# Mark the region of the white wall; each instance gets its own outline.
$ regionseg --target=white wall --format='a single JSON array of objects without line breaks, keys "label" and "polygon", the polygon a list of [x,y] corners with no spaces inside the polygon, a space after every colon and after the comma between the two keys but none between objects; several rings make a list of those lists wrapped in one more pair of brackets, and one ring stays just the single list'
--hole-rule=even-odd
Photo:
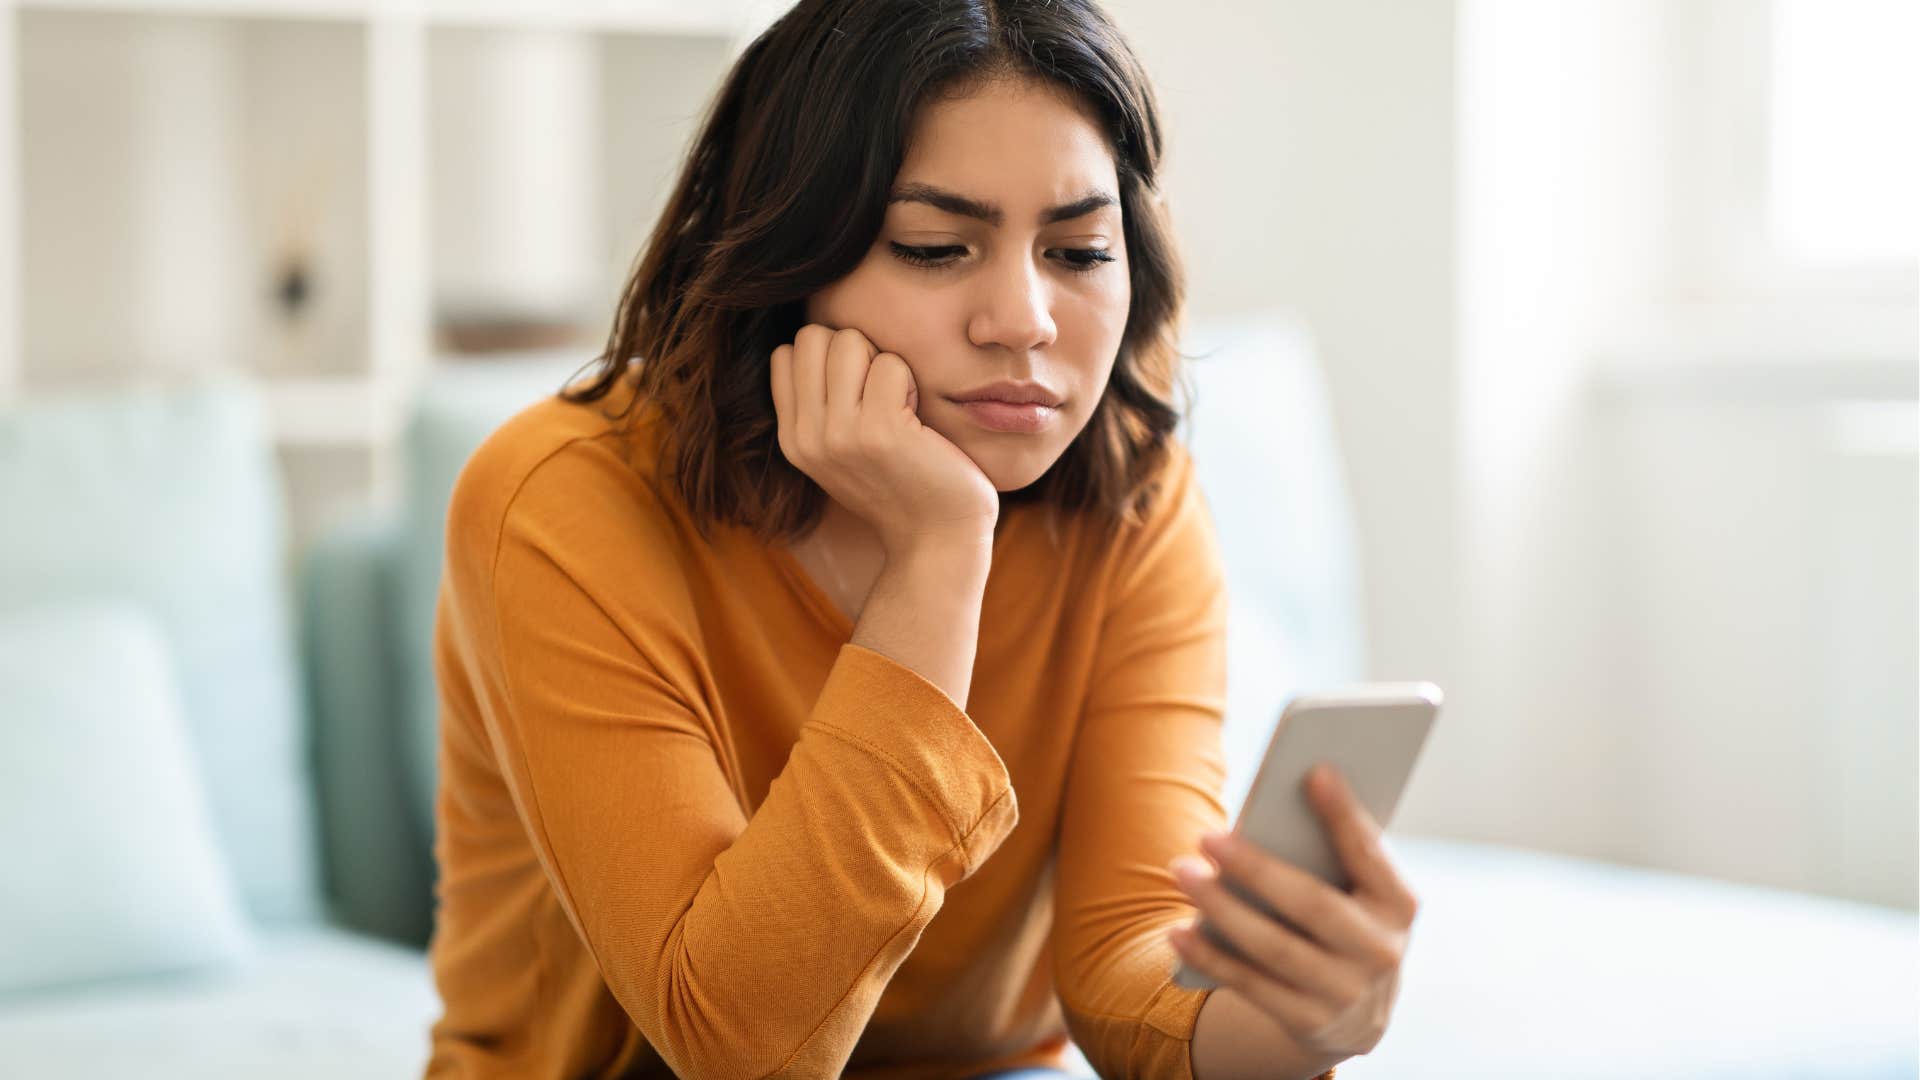
[{"label": "white wall", "polygon": [[1462,633],[1467,657],[1453,701],[1470,732],[1451,745],[1450,769],[1477,780],[1428,793],[1428,805],[1451,834],[1634,861],[1641,836],[1632,789],[1637,730],[1619,706],[1626,642],[1609,628],[1634,621],[1623,592],[1625,568],[1611,556],[1622,536],[1610,514],[1607,464],[1589,437],[1587,328],[1639,317],[1653,284],[1645,276],[1663,222],[1660,192],[1659,0],[1520,4],[1467,0],[1461,22],[1460,284],[1461,318]]},{"label": "white wall", "polygon": [[[1611,459],[1618,510],[1613,553],[1626,584],[1623,610],[1633,616],[1609,628],[1622,663],[1613,676],[1611,724],[1629,749],[1615,785],[1596,793],[1617,822],[1618,840],[1635,862],[1913,907],[1916,863],[1915,743],[1916,685],[1915,553],[1920,551],[1913,496],[1920,485],[1912,403],[1828,403],[1777,393],[1762,383],[1705,392],[1641,385],[1610,396],[1588,436]],[[1890,409],[1897,438],[1874,438],[1877,409]]]},{"label": "white wall", "polygon": [[[610,328],[621,290],[671,192],[704,111],[734,59],[734,43],[715,37],[677,37],[661,35],[609,35],[601,41],[600,73],[603,113],[613,118],[603,134],[605,218],[595,257],[602,272],[599,299],[600,325]],[[776,14],[763,11],[761,17],[770,21]]]},{"label": "white wall", "polygon": [[1408,4],[1386,0],[1168,3],[1126,0],[1106,5],[1146,64],[1164,107],[1169,143],[1167,194],[1190,268],[1190,312],[1196,318],[1281,306],[1299,312],[1318,339],[1355,502],[1372,670],[1379,678],[1455,682],[1457,470],[1453,183],[1454,9],[1452,0]]}]

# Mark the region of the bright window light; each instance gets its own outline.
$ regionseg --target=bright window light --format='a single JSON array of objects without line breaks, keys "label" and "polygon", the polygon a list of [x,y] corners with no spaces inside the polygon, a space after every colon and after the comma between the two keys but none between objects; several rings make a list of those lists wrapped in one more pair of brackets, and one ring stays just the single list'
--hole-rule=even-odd
[{"label": "bright window light", "polygon": [[1920,101],[1920,68],[1910,56],[1920,40],[1920,4],[1910,0],[1773,0],[1770,224],[1778,244],[1793,258],[1830,263],[1865,263],[1914,260],[1920,253],[1920,141],[1914,119],[1915,104]]}]

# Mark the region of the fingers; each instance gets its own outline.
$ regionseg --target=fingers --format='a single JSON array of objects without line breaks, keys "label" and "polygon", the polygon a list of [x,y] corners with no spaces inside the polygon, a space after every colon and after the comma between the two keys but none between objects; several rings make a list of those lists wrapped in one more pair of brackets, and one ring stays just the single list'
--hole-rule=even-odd
[{"label": "fingers", "polygon": [[1327,1007],[1306,993],[1291,986],[1248,961],[1238,958],[1207,939],[1206,934],[1189,927],[1174,930],[1169,938],[1183,960],[1221,985],[1232,989],[1267,1014],[1278,1020],[1291,1032],[1312,1032],[1322,1030],[1330,1021]]},{"label": "fingers", "polygon": [[1298,987],[1324,996],[1343,998],[1358,993],[1350,975],[1343,974],[1330,955],[1320,946],[1242,899],[1218,876],[1204,870],[1197,859],[1187,858],[1176,872],[1179,882],[1206,918],[1211,929],[1221,934],[1246,958],[1270,974]]},{"label": "fingers", "polygon": [[[770,361],[770,378],[771,390],[779,431],[783,439],[795,414],[793,362],[794,347],[790,344],[784,344],[774,349]],[[784,441],[781,446],[785,451]]]},{"label": "fingers", "polygon": [[[1337,853],[1359,890],[1384,904],[1400,920],[1399,929],[1409,928],[1417,911],[1417,902],[1407,884],[1387,856],[1379,827],[1362,803],[1355,797],[1338,770],[1330,766],[1322,766],[1309,776],[1307,796],[1322,818]],[[1316,777],[1324,772],[1324,784]]]},{"label": "fingers", "polygon": [[884,416],[903,410],[912,410],[917,404],[917,392],[910,368],[901,357],[892,353],[879,353],[868,370],[863,400],[868,407],[862,411],[868,415]]},{"label": "fingers", "polygon": [[982,553],[998,519],[1000,501],[992,480],[963,449],[917,418],[918,390],[909,365],[897,355],[881,352],[861,331],[809,323],[798,328],[790,348],[777,348],[769,359],[769,380],[774,386],[779,442],[788,462],[815,482],[824,493],[873,526],[890,556],[924,547],[936,539],[979,548]]},{"label": "fingers", "polygon": [[820,455],[850,452],[861,426],[894,420],[903,409],[910,411],[917,407],[917,392],[911,370],[897,354],[881,353],[861,331],[853,328],[833,329],[820,324],[807,324],[797,332],[793,343],[777,347],[771,356],[769,372],[782,449],[796,465]]},{"label": "fingers", "polygon": [[790,422],[800,440],[809,444],[832,433],[847,433],[855,425],[869,367],[877,350],[865,336],[854,328],[833,329],[811,322],[798,331],[791,347],[792,389]]},{"label": "fingers", "polygon": [[861,331],[847,328],[833,333],[828,346],[825,364],[825,420],[828,432],[851,433],[857,427],[861,401],[873,358],[877,351]]},{"label": "fingers", "polygon": [[823,421],[827,397],[826,368],[827,356],[834,332],[823,326],[808,324],[797,333],[793,345],[794,405],[794,422],[809,433]]},{"label": "fingers", "polygon": [[1328,949],[1374,961],[1384,960],[1390,947],[1357,901],[1299,867],[1273,856],[1235,834],[1216,839],[1210,836],[1202,840],[1202,849],[1218,863],[1220,876],[1229,878]]}]

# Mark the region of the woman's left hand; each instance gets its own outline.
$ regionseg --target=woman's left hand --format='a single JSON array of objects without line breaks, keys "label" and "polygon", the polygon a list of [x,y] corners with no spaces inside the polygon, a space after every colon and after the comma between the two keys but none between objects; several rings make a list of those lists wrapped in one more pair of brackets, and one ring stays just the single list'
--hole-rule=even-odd
[{"label": "woman's left hand", "polygon": [[[1208,834],[1201,846],[1218,866],[1217,874],[1192,855],[1174,860],[1175,877],[1212,927],[1226,937],[1247,959],[1236,959],[1190,925],[1172,930],[1169,936],[1182,958],[1277,1021],[1304,1050],[1343,1057],[1369,1053],[1383,1037],[1398,989],[1400,968],[1419,904],[1386,855],[1379,828],[1333,767],[1323,766],[1307,782],[1309,801],[1321,816],[1354,888],[1347,893],[1231,834]],[[1219,879],[1223,874],[1258,896],[1293,925],[1277,920],[1237,897]]]}]

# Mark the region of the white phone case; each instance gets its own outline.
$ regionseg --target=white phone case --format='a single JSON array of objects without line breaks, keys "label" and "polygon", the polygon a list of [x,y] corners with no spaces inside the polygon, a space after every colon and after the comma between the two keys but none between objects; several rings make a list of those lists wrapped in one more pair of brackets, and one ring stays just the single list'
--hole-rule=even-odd
[{"label": "white phone case", "polygon": [[[1294,698],[1284,709],[1235,826],[1233,833],[1346,892],[1352,885],[1317,812],[1307,800],[1303,780],[1314,765],[1325,762],[1336,768],[1383,831],[1387,828],[1443,700],[1440,688],[1429,682],[1363,684]],[[1240,883],[1223,876],[1223,882],[1237,896],[1287,926],[1293,925]],[[1210,977],[1180,962],[1174,976],[1177,985],[1198,990],[1217,986]],[[1233,955],[1239,951],[1203,916],[1198,931]]]}]

